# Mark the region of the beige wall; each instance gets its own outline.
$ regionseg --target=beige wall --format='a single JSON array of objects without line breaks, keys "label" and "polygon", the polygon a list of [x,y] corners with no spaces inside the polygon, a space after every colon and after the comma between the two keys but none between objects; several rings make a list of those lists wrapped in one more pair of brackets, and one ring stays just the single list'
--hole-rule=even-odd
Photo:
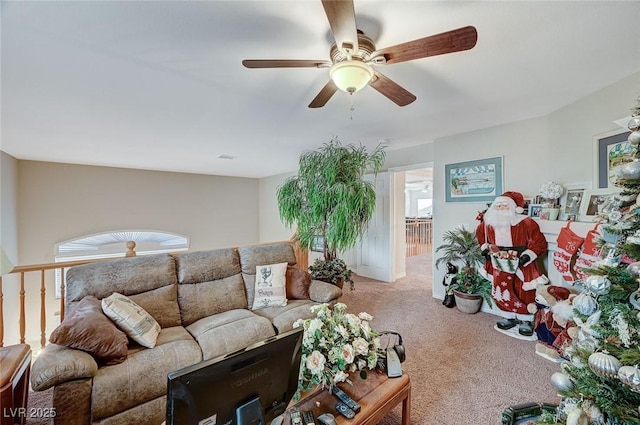
[{"label": "beige wall", "polygon": [[259,236],[258,179],[253,179],[88,166],[29,161],[19,161],[19,226],[21,263],[27,264],[53,261],[55,243],[85,235],[113,230],[130,229],[161,230],[189,236],[193,250],[257,243]]}]

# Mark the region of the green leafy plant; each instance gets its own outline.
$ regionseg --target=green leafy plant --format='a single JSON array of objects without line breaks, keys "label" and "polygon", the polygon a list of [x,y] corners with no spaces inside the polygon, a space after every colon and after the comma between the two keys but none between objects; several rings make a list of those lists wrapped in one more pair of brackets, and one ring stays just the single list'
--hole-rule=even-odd
[{"label": "green leafy plant", "polygon": [[449,287],[451,289],[463,293],[480,295],[489,306],[493,306],[492,291],[492,287],[491,282],[479,274],[476,269],[463,269],[456,274],[455,278],[451,283]]},{"label": "green leafy plant", "polygon": [[345,283],[349,283],[351,289],[354,289],[354,282],[351,276],[352,272],[347,266],[345,262],[341,259],[336,258],[328,261],[316,258],[313,264],[309,266],[309,271],[313,279],[320,280],[340,286]]},{"label": "green leafy plant", "polygon": [[336,259],[339,251],[344,251],[353,247],[364,233],[375,210],[376,198],[373,184],[365,179],[365,173],[369,171],[376,175],[384,163],[385,152],[380,145],[369,154],[364,146],[357,147],[351,144],[343,146],[336,137],[316,150],[304,152],[300,157],[298,174],[287,179],[276,191],[280,217],[284,224],[289,227],[297,226],[296,237],[301,247],[310,249],[318,239],[323,242],[323,255],[326,262]]},{"label": "green leafy plant", "polygon": [[328,304],[317,305],[310,308],[316,317],[308,319],[300,319],[293,323],[294,328],[302,327],[304,331],[302,347],[302,356],[297,391],[293,398],[298,401],[301,392],[311,391],[315,386],[330,387],[337,383],[347,381],[351,372],[361,371],[361,376],[366,376],[366,369],[372,370],[377,367],[379,343],[378,333],[371,329],[369,322],[374,318],[366,312],[362,312],[357,315],[346,312],[346,305],[342,303],[337,303],[331,310]]},{"label": "green leafy plant", "polygon": [[457,229],[446,231],[443,235],[443,244],[436,248],[436,253],[442,254],[436,261],[436,269],[443,263],[448,263],[460,265],[459,270],[449,286],[449,290],[455,290],[464,293],[481,295],[488,305],[492,306],[492,296],[491,298],[492,287],[491,282],[478,273],[478,269],[485,260],[478,242],[475,233],[463,228],[455,228]]}]

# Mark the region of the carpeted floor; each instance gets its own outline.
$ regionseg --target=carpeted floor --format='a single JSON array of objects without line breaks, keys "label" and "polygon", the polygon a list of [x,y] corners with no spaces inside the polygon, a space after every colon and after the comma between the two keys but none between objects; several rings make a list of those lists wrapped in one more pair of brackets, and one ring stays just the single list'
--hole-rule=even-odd
[{"label": "carpeted floor", "polygon": [[[403,368],[412,379],[411,423],[422,425],[492,425],[501,423],[501,414],[505,407],[529,401],[555,403],[559,401],[550,382],[550,376],[559,369],[558,365],[534,354],[534,342],[518,340],[495,331],[493,327],[498,317],[482,312],[472,315],[444,307],[439,300],[432,298],[431,283],[431,254],[407,258],[407,277],[392,284],[357,278],[355,292],[346,291],[341,300],[346,303],[350,312],[365,311],[375,316],[371,326],[377,330],[396,330],[402,335],[407,355]],[[400,408],[385,418],[382,425],[400,424]]]},{"label": "carpeted floor", "polygon": [[[356,291],[346,290],[341,299],[352,313],[367,312],[375,316],[371,326],[376,330],[397,330],[402,336],[408,359],[402,366],[412,379],[411,422],[417,425],[496,425],[501,423],[501,412],[508,406],[525,402],[557,402],[558,398],[550,382],[550,376],[559,369],[558,365],[534,354],[534,342],[518,340],[497,332],[492,328],[498,317],[487,313],[467,314],[443,307],[440,300],[432,298],[431,285],[431,254],[407,258],[407,277],[392,283],[385,283],[355,276]],[[29,407],[45,407],[51,405],[51,391],[30,394]],[[393,425],[400,423],[400,409],[396,408],[380,424]],[[48,421],[28,420],[28,425],[50,425]]]}]

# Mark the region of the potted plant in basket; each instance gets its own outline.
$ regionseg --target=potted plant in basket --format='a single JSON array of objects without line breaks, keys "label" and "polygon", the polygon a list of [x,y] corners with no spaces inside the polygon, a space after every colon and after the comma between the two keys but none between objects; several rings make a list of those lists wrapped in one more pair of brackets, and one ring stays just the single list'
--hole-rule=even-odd
[{"label": "potted plant in basket", "polygon": [[320,240],[323,250],[323,259],[317,259],[309,269],[313,279],[323,280],[341,286],[346,282],[354,289],[351,273],[342,259],[338,259],[338,252],[347,250],[353,247],[364,233],[375,210],[376,198],[373,184],[365,179],[365,173],[370,170],[375,176],[384,163],[385,153],[380,145],[371,154],[362,146],[357,147],[351,144],[344,146],[335,138],[317,150],[304,152],[300,157],[298,174],[287,179],[277,190],[277,197],[280,217],[284,224],[290,227],[297,224],[297,231],[295,237],[301,247],[309,249]]},{"label": "potted plant in basket", "polygon": [[444,263],[459,264],[461,266],[448,287],[448,291],[453,291],[458,309],[466,313],[475,313],[479,311],[483,300],[492,307],[492,287],[491,282],[483,277],[478,271],[484,261],[480,246],[475,233],[463,228],[457,228],[445,232],[443,236],[444,243],[437,248],[436,252],[442,254],[435,262],[437,268]]}]

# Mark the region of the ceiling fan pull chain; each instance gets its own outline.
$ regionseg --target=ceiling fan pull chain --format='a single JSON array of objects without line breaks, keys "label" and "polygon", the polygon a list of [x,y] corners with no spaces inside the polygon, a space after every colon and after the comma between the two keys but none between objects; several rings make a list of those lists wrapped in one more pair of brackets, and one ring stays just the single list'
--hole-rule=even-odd
[{"label": "ceiling fan pull chain", "polygon": [[351,93],[349,94],[350,104],[350,113],[351,111],[350,118],[352,122],[353,120],[353,112],[355,109],[353,103],[353,93]]}]

